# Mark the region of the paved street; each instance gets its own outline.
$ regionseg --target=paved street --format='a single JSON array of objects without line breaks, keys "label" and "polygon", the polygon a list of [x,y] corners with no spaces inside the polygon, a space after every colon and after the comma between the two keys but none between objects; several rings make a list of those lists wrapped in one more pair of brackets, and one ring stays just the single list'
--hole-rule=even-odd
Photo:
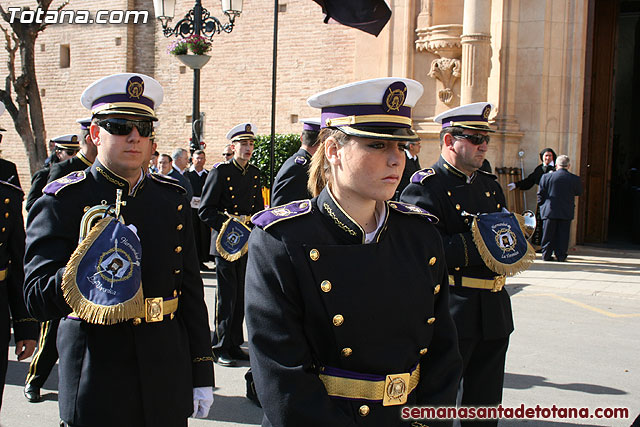
[{"label": "paved street", "polygon": [[[567,263],[543,262],[539,258],[530,270],[507,281],[512,298],[516,330],[512,336],[508,354],[503,406],[517,407],[524,403],[528,406],[589,407],[630,407],[631,420],[561,420],[503,421],[502,426],[521,424],[546,427],[583,425],[596,426],[628,426],[640,411],[640,360],[638,356],[640,343],[640,251],[611,250],[591,247],[578,247],[571,251]],[[29,405],[21,394],[28,363],[16,362],[12,346],[0,425],[8,427],[58,426],[56,371],[44,386],[44,402]],[[190,420],[189,425],[194,427],[217,426],[260,425],[261,410],[244,398],[245,388],[244,377],[247,367],[223,368],[216,366],[215,404],[207,420]],[[215,279],[215,273],[203,273],[211,316]]]}]

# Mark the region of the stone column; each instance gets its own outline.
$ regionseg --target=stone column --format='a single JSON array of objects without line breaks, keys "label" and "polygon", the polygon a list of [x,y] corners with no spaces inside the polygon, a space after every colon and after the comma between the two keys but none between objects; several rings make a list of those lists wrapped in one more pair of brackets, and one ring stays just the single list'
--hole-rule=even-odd
[{"label": "stone column", "polygon": [[462,49],[461,105],[474,102],[487,101],[488,80],[490,69],[491,48],[490,44],[491,0],[464,0],[464,9],[463,26],[461,39]]}]

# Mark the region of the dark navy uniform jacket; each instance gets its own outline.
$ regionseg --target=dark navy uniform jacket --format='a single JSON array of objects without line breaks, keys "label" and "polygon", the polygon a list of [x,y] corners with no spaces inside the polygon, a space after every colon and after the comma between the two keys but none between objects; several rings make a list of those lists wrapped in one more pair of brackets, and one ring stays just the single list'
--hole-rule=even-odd
[{"label": "dark navy uniform jacket", "polygon": [[129,182],[96,161],[89,170],[76,172],[48,185],[43,196],[35,203],[28,216],[25,262],[25,299],[29,312],[42,321],[67,316],[71,311],[61,292],[62,276],[70,256],[78,244],[80,220],[86,210],[104,201],[109,204],[115,203],[116,189],[122,189],[126,203],[120,210],[126,224],[135,224],[142,248],[142,287],[145,298],[180,296],[175,318],[152,323],[128,321],[108,326],[96,325],[64,317],[59,326],[57,344],[60,356],[59,369],[59,405],[61,418],[69,424],[83,426],[181,426],[193,411],[192,388],[214,385],[213,367],[207,311],[194,243],[190,209],[179,186],[145,175],[129,196]]},{"label": "dark navy uniform jacket", "polygon": [[541,178],[537,197],[542,219],[558,219],[571,220],[574,218],[575,204],[575,196],[580,196],[582,193],[582,184],[580,178],[565,169],[559,169],[553,173],[545,175]]},{"label": "dark navy uniform jacket", "polygon": [[192,186],[190,180],[184,175],[180,173],[177,169],[172,167],[172,171],[167,175],[178,181],[179,184],[185,189],[187,201],[190,203],[192,198],[194,194]]},{"label": "dark navy uniform jacket", "polygon": [[[250,164],[243,168],[233,159],[232,161],[218,164],[209,171],[202,193],[202,197],[198,214],[203,222],[213,229],[212,234],[212,242],[216,241],[218,232],[223,224],[229,217],[223,213],[226,212],[233,215],[251,215],[258,212],[264,208],[264,202],[261,191],[260,172],[258,168]],[[212,253],[216,253],[215,242],[211,244]]]},{"label": "dark navy uniform jacket", "polygon": [[418,157],[415,159],[409,157],[405,155],[405,165],[402,176],[398,185],[396,192],[396,200],[398,200],[402,192],[410,182],[411,178],[415,172],[421,169]]},{"label": "dark navy uniform jacket", "polygon": [[75,156],[58,163],[51,165],[49,173],[47,182],[51,182],[56,180],[67,175],[72,172],[77,171],[84,170],[92,166],[92,162],[91,162],[79,151]]},{"label": "dark navy uniform jacket", "polygon": [[400,200],[424,208],[441,219],[436,225],[442,236],[449,274],[455,277],[456,286],[452,286],[450,302],[451,310],[460,338],[481,337],[485,339],[495,339],[508,337],[513,330],[513,323],[510,299],[505,288],[498,292],[481,289],[467,288],[459,286],[461,276],[484,279],[491,279],[498,275],[485,265],[474,243],[470,229],[472,217],[460,215],[464,212],[472,214],[498,212],[506,205],[504,194],[494,175],[481,171],[476,171],[471,179],[440,157],[436,164],[413,175],[411,184],[403,191]]},{"label": "dark navy uniform jacket", "polygon": [[6,278],[0,282],[0,334],[2,334],[2,342],[7,345],[0,347],[4,353],[0,360],[4,359],[4,369],[6,369],[7,353],[7,347],[10,340],[10,317],[13,323],[14,338],[16,342],[29,339],[37,340],[39,329],[39,324],[37,320],[28,314],[24,302],[22,290],[24,278],[23,261],[25,242],[25,236],[22,212],[22,202],[24,195],[20,187],[0,180],[0,270],[7,270],[4,274]]},{"label": "dark navy uniform jacket", "polygon": [[293,201],[307,199],[311,198],[307,185],[309,175],[308,174],[312,155],[304,149],[301,148],[292,156],[285,161],[278,172],[274,181],[271,199],[271,205],[274,206],[282,205]]},{"label": "dark navy uniform jacket", "polygon": [[[415,391],[409,395],[408,405],[454,405],[461,368],[455,329],[449,313],[447,275],[440,236],[429,221],[429,215],[413,206],[414,211],[393,202],[386,203],[386,221],[371,244],[364,244],[364,231],[340,208],[326,188],[318,197],[267,210],[280,218],[264,222],[263,212],[254,217],[255,228],[250,237],[246,284],[246,319],[248,328],[252,368],[258,394],[264,410],[263,426],[401,426],[400,406],[388,406],[361,400],[349,400],[329,397],[317,373],[324,367],[338,368],[363,374],[382,375],[408,372],[420,362],[422,376]],[[367,404],[371,411],[365,416],[360,415],[360,407]],[[335,321],[340,314],[343,322]]]},{"label": "dark navy uniform jacket", "polygon": [[20,183],[16,165],[12,162],[5,159],[0,159],[0,180],[7,182],[21,188],[21,184]]},{"label": "dark navy uniform jacket", "polygon": [[48,181],[48,176],[50,171],[50,167],[45,167],[35,172],[32,177],[31,182],[31,186],[28,194],[26,199],[25,208],[28,212],[31,208],[37,199],[42,196],[42,190],[46,185]]}]

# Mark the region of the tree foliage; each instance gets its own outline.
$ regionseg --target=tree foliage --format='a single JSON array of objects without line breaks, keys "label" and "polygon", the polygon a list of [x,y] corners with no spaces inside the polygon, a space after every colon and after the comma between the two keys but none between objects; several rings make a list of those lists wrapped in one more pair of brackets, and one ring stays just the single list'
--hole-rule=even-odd
[{"label": "tree foliage", "polygon": [[[261,182],[264,187],[270,187],[269,177],[270,171],[270,147],[271,139],[270,135],[258,135],[255,142],[254,151],[250,162],[260,169],[261,173]],[[274,157],[275,161],[274,174],[274,178],[282,164],[298,150],[300,146],[300,138],[299,134],[276,134],[275,138]]]},{"label": "tree foliage", "polygon": [[[37,81],[35,65],[35,42],[40,32],[44,31],[48,24],[40,22],[22,23],[19,18],[11,22],[11,15],[0,4],[0,15],[6,23],[0,25],[0,30],[4,36],[5,44],[5,49],[8,53],[7,64],[7,72],[4,88],[0,88],[0,102],[3,102],[14,123],[14,127],[22,140],[28,157],[31,174],[41,168],[47,156],[45,136],[45,126],[41,99]],[[49,10],[52,0],[36,0],[36,7],[42,10],[44,14]],[[57,8],[58,12],[69,2],[65,1]],[[15,65],[18,53],[20,60],[20,69]],[[27,6],[22,10],[31,10]]]}]

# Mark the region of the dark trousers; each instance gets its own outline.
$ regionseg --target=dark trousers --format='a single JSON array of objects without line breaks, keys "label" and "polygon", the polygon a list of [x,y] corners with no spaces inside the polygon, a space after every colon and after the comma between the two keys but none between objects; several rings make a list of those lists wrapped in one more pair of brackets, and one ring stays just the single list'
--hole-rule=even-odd
[{"label": "dark trousers", "polygon": [[566,259],[567,255],[570,233],[570,228],[571,220],[557,219],[545,219],[543,222],[542,249],[542,256],[544,260],[551,260],[553,252],[558,260],[559,261],[563,261]]},{"label": "dark trousers", "polygon": [[[459,348],[463,358],[462,393],[461,406],[467,407],[488,406],[498,406],[502,401],[505,361],[509,341],[509,337],[501,339],[491,340],[475,339],[459,339]],[[461,421],[462,426],[468,425],[497,426],[498,420],[491,420],[479,422]]]},{"label": "dark trousers", "polygon": [[28,374],[26,380],[26,384],[30,384],[36,387],[41,388],[50,374],[58,359],[58,354],[56,345],[57,333],[60,319],[53,320],[41,323],[41,327],[40,336],[38,344],[38,348],[31,361]]},{"label": "dark trousers", "polygon": [[0,356],[0,379],[2,382],[0,386],[0,408],[1,406],[8,364],[8,349],[11,337],[10,322],[10,315],[9,308],[7,287],[5,282],[0,280],[0,349],[2,350]]},{"label": "dark trousers", "polygon": [[215,330],[212,346],[214,351],[227,351],[244,343],[243,331],[245,274],[247,262],[247,254],[236,261],[230,262],[216,254],[215,259],[217,280]]},{"label": "dark trousers", "polygon": [[197,253],[199,262],[202,263],[210,261],[209,254],[211,235],[210,228],[199,218],[197,209],[192,209],[192,220]]}]

